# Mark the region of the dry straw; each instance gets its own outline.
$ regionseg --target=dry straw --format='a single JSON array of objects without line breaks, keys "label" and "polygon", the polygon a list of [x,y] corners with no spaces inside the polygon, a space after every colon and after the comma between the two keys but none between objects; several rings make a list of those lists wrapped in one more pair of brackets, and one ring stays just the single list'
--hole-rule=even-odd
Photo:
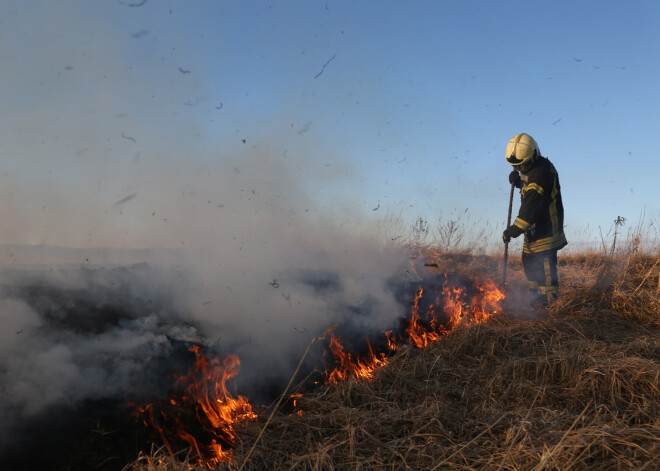
[{"label": "dry straw", "polygon": [[[660,469],[660,305],[654,279],[660,275],[659,256],[637,253],[620,256],[577,254],[560,258],[561,294],[554,308],[530,315],[513,305],[484,324],[458,328],[425,350],[399,349],[370,382],[347,381],[308,390],[298,401],[304,415],[272,411],[271,417],[238,426],[234,462],[220,465],[219,469],[252,471],[275,470],[551,470],[597,470]],[[420,251],[434,269],[458,271],[464,276],[488,275],[497,280],[498,260],[490,257]],[[163,460],[167,467],[154,467],[160,453],[155,453],[148,464],[140,458],[129,468],[135,471],[176,471],[189,469],[185,463]],[[511,289],[523,285],[524,277],[520,263],[510,265]]]}]

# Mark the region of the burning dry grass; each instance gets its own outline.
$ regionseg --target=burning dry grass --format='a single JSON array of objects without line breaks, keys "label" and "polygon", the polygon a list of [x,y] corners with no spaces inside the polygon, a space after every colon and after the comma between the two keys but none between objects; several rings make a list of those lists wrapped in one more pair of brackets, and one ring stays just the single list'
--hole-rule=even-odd
[{"label": "burning dry grass", "polygon": [[[660,267],[657,256],[631,255],[621,259],[588,255],[562,257],[560,271],[563,292],[555,308],[531,318],[520,318],[513,313],[492,318],[488,322],[455,329],[425,349],[400,348],[370,381],[346,380],[307,392],[296,400],[300,414],[276,413],[248,459],[248,455],[271,410],[263,410],[259,420],[238,425],[234,461],[220,465],[219,469],[271,470],[340,470],[591,469],[597,470],[660,469],[660,308],[658,298]],[[460,260],[438,255],[430,259],[441,271],[445,263],[467,272],[497,275],[497,262],[461,255]],[[134,471],[179,471],[191,467],[160,452],[138,460],[129,467]],[[512,285],[522,278],[520,267],[514,264],[511,271]]]}]

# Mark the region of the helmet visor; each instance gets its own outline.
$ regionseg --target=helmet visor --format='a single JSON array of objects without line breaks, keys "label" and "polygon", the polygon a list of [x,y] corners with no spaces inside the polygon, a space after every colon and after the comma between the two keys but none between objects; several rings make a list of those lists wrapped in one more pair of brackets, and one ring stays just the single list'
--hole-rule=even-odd
[{"label": "helmet visor", "polygon": [[506,158],[507,162],[512,165],[512,166],[517,167],[523,163],[524,161],[517,158],[515,154],[512,153],[511,155]]}]

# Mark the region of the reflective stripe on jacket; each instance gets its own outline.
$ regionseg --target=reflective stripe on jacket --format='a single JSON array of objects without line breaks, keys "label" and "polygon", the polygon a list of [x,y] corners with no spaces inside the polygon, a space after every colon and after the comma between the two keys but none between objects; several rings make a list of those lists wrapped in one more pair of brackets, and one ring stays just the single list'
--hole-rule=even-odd
[{"label": "reflective stripe on jacket", "polygon": [[567,241],[563,229],[564,212],[558,175],[554,166],[547,158],[539,156],[533,165],[531,169],[521,175],[521,206],[518,215],[513,224],[526,233],[522,251],[528,254],[560,249],[567,245]]}]

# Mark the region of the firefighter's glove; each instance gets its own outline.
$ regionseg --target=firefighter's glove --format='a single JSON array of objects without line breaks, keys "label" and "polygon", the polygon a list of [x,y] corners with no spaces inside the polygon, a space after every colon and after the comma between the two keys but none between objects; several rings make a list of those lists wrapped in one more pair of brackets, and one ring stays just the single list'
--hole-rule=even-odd
[{"label": "firefighter's glove", "polygon": [[519,171],[513,170],[509,175],[509,183],[514,185],[515,187],[520,188],[521,186],[521,178],[518,172]]},{"label": "firefighter's glove", "polygon": [[521,229],[514,225],[513,225],[508,228],[504,230],[502,238],[505,244],[509,243],[512,238],[516,238],[517,237],[523,232]]}]

